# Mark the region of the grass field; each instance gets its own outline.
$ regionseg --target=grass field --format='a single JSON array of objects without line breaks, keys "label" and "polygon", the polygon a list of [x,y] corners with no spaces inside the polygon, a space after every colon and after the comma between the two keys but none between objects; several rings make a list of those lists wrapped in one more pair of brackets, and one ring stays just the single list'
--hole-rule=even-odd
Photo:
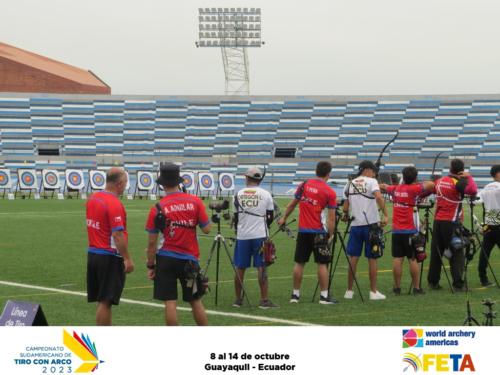
[{"label": "grass field", "polygon": [[[214,303],[214,289],[203,299],[208,311],[210,325],[277,325],[300,324],[343,325],[461,325],[466,314],[464,293],[451,294],[443,274],[441,281],[444,290],[436,291],[427,290],[425,295],[416,297],[411,295],[393,296],[392,291],[392,278],[389,234],[384,257],[379,262],[379,289],[389,297],[384,301],[368,301],[369,286],[366,259],[359,260],[358,279],[366,301],[362,303],[356,291],[354,300],[342,299],[346,287],[347,269],[346,259],[342,255],[333,283],[332,292],[340,301],[339,305],[325,306],[310,302],[316,283],[316,266],[312,263],[307,264],[302,290],[301,304],[289,304],[293,263],[294,241],[281,233],[274,238],[278,249],[278,262],[269,269],[271,299],[282,307],[264,311],[254,307],[245,307],[238,309],[231,307],[234,298],[232,269],[225,253],[221,251],[218,307]],[[10,299],[41,303],[50,325],[93,325],[95,305],[86,303],[85,290],[86,249],[87,243],[85,224],[85,202],[81,200],[18,200],[12,201],[0,200],[0,308]],[[122,302],[113,312],[114,325],[163,325],[163,306],[152,298],[152,284],[146,277],[144,250],[147,236],[144,227],[147,213],[153,201],[124,201],[128,215],[129,247],[137,268],[128,276]],[[500,290],[494,287],[484,288],[480,286],[477,274],[477,253],[469,268],[470,298],[474,316],[483,322],[481,301],[486,298],[499,299]],[[255,270],[248,270],[246,284],[250,300],[254,306],[258,304],[258,288]],[[200,238],[202,259],[201,263],[203,268],[213,240],[211,236]],[[195,324],[185,304],[180,303],[180,324],[189,325]],[[490,260],[495,271],[500,275],[500,253],[495,249]],[[409,287],[409,276],[406,263],[403,278],[404,291]],[[210,281],[215,281],[215,256],[209,272]],[[223,234],[229,237],[234,236],[227,223],[223,223]],[[284,207],[288,200],[280,199],[279,204]],[[426,261],[424,275],[425,280],[428,265]]]}]

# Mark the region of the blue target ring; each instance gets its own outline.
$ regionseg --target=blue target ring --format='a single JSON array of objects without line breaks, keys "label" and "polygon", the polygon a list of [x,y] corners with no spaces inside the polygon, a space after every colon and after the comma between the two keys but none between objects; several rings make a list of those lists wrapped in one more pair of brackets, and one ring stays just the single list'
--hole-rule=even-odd
[{"label": "blue target ring", "polygon": [[9,177],[5,171],[0,171],[0,186],[7,186],[9,182]]},{"label": "blue target ring", "polygon": [[53,187],[54,187],[57,185],[58,181],[58,176],[53,172],[49,172],[45,174],[45,182],[48,186]]},{"label": "blue target ring", "polygon": [[221,183],[224,188],[229,189],[231,188],[233,184],[233,180],[232,179],[229,175],[223,175],[221,179]]},{"label": "blue target ring", "polygon": [[187,189],[191,188],[193,184],[193,180],[191,175],[190,175],[187,174],[182,176],[183,180],[183,184],[186,189]]},{"label": "blue target ring", "polygon": [[80,186],[80,185],[82,181],[82,177],[79,173],[75,172],[70,172],[68,176],[68,178],[70,182],[73,186]]},{"label": "blue target ring", "polygon": [[31,187],[34,186],[35,182],[35,177],[32,172],[28,171],[26,172],[22,172],[21,179],[21,180],[25,186]]},{"label": "blue target ring", "polygon": [[152,182],[151,176],[147,174],[142,174],[140,178],[140,182],[141,184],[144,188],[148,188],[151,186]]},{"label": "blue target ring", "polygon": [[103,187],[105,184],[105,180],[102,174],[100,173],[94,173],[92,177],[92,181],[96,187]]},{"label": "blue target ring", "polygon": [[205,188],[211,188],[213,184],[213,181],[211,177],[206,175],[202,177],[201,182],[202,186]]}]

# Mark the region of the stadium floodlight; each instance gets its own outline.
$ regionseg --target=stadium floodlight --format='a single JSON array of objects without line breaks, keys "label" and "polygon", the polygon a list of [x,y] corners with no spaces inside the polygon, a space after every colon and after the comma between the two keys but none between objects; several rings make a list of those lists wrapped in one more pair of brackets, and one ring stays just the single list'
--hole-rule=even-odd
[{"label": "stadium floodlight", "polygon": [[225,75],[225,95],[249,95],[249,64],[247,50],[249,47],[254,48],[261,47],[264,43],[261,38],[261,8],[216,8],[198,8],[199,32],[199,39],[194,43],[198,47],[216,47],[221,49]]}]

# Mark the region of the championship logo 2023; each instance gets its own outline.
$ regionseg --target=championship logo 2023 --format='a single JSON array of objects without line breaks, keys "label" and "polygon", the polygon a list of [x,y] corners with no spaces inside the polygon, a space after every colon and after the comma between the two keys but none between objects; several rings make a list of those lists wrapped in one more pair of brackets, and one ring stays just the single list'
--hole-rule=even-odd
[{"label": "championship logo 2023", "polygon": [[72,335],[63,329],[62,345],[26,345],[23,350],[14,360],[15,365],[25,367],[34,367],[38,369],[43,373],[88,373],[96,371],[99,365],[105,361],[99,359],[96,346],[89,336],[84,334],[79,335],[74,331]]}]

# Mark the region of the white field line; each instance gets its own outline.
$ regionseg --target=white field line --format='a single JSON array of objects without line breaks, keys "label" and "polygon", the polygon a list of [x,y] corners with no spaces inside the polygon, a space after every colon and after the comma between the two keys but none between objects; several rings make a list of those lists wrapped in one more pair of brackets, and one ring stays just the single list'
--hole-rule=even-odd
[{"label": "white field line", "polygon": [[[249,314],[232,313],[210,310],[206,310],[207,314],[217,316],[221,316],[251,320],[280,324],[299,326],[310,326],[315,324],[283,319],[253,315]],[[71,291],[62,289],[52,288],[34,285],[17,283],[8,281],[0,281],[0,285],[39,290],[83,297],[87,296],[85,292]],[[119,302],[159,308],[164,308],[163,304],[142,301],[123,298]],[[180,311],[186,311],[190,312],[191,308],[181,307],[176,307]]]}]

